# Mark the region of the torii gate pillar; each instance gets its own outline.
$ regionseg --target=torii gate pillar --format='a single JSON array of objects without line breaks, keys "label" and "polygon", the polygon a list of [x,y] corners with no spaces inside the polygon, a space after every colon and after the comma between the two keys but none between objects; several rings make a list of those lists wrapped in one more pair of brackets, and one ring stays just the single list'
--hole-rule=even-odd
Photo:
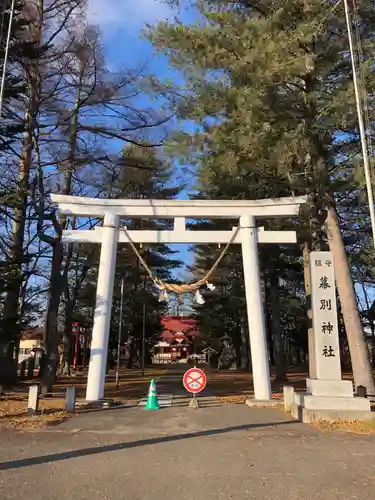
[{"label": "torii gate pillar", "polygon": [[240,219],[243,265],[247,312],[253,373],[254,393],[257,400],[270,400],[272,396],[270,380],[269,360],[265,321],[263,305],[258,253],[258,233],[255,222],[254,216],[242,216]]},{"label": "torii gate pillar", "polygon": [[97,401],[104,398],[104,390],[108,347],[112,305],[114,283],[116,264],[116,258],[118,242],[119,216],[108,214],[104,216],[103,237],[101,247],[96,296],[90,356],[86,394],[86,401]]}]

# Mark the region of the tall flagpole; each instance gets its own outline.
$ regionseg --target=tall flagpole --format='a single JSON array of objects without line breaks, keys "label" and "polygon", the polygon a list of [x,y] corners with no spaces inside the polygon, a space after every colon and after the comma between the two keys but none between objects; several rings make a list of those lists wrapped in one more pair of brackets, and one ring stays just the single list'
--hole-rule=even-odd
[{"label": "tall flagpole", "polygon": [[344,2],[345,13],[348,35],[349,44],[352,67],[353,75],[353,80],[356,102],[360,136],[366,184],[369,207],[374,249],[375,247],[375,212],[373,192],[372,187],[368,152],[364,122],[361,102],[358,84],[357,72],[355,59],[353,37],[349,5],[347,0],[343,0]]},{"label": "tall flagpole", "polygon": [[9,49],[11,34],[13,19],[15,7],[15,0],[12,0],[10,10],[9,23],[6,41],[4,56],[3,67],[0,86],[0,118],[2,114],[3,100],[5,85],[6,72],[9,53]]}]

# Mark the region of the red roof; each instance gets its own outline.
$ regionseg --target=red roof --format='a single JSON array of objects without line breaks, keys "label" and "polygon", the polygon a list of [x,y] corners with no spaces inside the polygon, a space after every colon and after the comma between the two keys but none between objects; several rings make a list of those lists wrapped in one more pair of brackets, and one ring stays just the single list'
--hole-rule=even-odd
[{"label": "red roof", "polygon": [[172,340],[174,338],[174,334],[168,331],[164,331],[161,335],[160,338],[164,340]]},{"label": "red roof", "polygon": [[199,332],[197,331],[195,318],[191,317],[166,316],[161,319],[161,321],[164,331],[163,335],[168,331],[172,336],[178,332],[180,332],[188,336],[194,336],[199,335]]}]

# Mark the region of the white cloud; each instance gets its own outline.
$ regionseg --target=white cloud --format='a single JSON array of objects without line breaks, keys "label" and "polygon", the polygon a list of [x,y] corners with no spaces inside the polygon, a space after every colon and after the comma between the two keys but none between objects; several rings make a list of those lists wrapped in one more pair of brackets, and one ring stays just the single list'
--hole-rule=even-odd
[{"label": "white cloud", "polygon": [[117,31],[122,26],[128,30],[132,28],[138,30],[146,23],[152,23],[171,17],[171,10],[164,3],[159,0],[89,0],[88,13],[88,20],[92,23],[97,24],[106,31],[112,29]]}]

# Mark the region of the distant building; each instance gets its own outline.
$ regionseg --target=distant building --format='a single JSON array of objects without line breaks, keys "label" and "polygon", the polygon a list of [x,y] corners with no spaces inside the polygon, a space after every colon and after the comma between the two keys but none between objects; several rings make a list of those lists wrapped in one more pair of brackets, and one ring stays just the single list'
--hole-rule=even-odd
[{"label": "distant building", "polygon": [[194,353],[194,341],[199,335],[195,318],[187,316],[182,317],[178,316],[164,316],[161,321],[163,327],[163,331],[158,342],[153,349],[153,363],[158,364],[163,364],[179,362],[187,362],[188,357]]},{"label": "distant building", "polygon": [[[199,338],[199,331],[194,317],[190,316],[166,316],[161,319],[163,330],[156,345],[153,347],[153,363],[162,364],[180,362],[187,362],[188,357],[194,355],[194,341]],[[75,323],[73,327],[72,336],[70,342],[70,357],[74,369],[79,365],[87,366],[89,355],[91,339],[91,329],[86,329]],[[44,326],[38,326],[24,331],[21,338],[19,357],[19,363],[31,357],[39,358],[43,350],[44,330]],[[128,359],[130,348],[130,341],[128,340],[121,345],[120,352],[120,358],[123,363]],[[62,345],[59,346],[60,364],[62,361]],[[195,357],[200,358],[205,359],[205,354]]]},{"label": "distant building", "polygon": [[40,351],[43,349],[44,331],[44,327],[40,326],[29,328],[22,332],[20,341],[19,356],[18,361],[21,362],[29,358],[34,356],[36,351]]},{"label": "distant building", "polygon": [[[26,329],[22,333],[20,341],[20,346],[18,359],[18,363],[21,363],[31,357],[35,357],[37,362],[41,355],[44,348],[44,325]],[[70,359],[72,360],[74,369],[79,365],[86,366],[88,361],[90,344],[91,342],[91,330],[86,328],[80,327],[78,323],[74,323],[72,331],[72,335],[70,341]],[[59,345],[59,352],[60,364],[62,361],[62,344]]]}]

